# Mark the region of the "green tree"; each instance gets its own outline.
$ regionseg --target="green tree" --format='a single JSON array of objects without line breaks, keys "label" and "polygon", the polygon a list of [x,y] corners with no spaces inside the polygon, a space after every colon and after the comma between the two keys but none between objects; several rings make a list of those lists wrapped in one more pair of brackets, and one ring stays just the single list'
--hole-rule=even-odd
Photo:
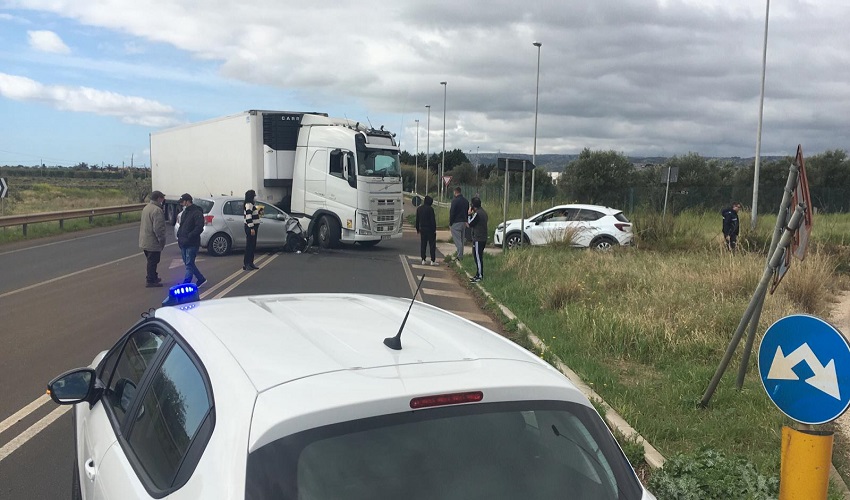
[{"label": "green tree", "polygon": [[612,199],[619,201],[622,190],[628,187],[633,170],[633,166],[623,154],[612,150],[606,151],[595,151],[585,148],[576,160],[567,165],[559,187],[567,198],[586,203],[598,203],[603,204]]}]

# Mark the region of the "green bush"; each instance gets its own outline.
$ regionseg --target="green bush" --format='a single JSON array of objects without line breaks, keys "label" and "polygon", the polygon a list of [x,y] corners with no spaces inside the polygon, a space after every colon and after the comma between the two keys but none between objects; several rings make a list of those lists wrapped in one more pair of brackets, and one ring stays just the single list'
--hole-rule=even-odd
[{"label": "green bush", "polygon": [[677,455],[667,460],[663,468],[652,474],[648,487],[659,500],[692,500],[731,499],[754,500],[777,498],[779,489],[779,481],[777,477],[766,477],[758,473],[754,465],[743,458],[728,457],[720,452],[710,449],[703,449],[695,453],[684,455]]}]

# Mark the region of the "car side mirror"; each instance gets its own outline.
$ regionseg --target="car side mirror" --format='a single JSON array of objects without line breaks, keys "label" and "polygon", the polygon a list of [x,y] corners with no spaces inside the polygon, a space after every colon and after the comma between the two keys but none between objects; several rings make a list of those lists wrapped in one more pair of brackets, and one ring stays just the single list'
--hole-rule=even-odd
[{"label": "car side mirror", "polygon": [[125,413],[129,410],[137,393],[136,386],[133,382],[127,379],[120,379],[116,384],[114,391],[120,407]]},{"label": "car side mirror", "polygon": [[94,369],[88,368],[79,368],[64,373],[58,376],[49,382],[47,388],[52,400],[58,404],[65,405],[77,404],[83,401],[90,400],[94,392],[96,376]]}]

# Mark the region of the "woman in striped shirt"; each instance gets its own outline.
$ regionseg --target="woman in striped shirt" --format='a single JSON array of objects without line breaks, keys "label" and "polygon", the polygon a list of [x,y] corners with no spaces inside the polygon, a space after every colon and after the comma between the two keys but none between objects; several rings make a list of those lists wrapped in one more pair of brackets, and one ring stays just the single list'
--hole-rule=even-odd
[{"label": "woman in striped shirt", "polygon": [[244,208],[245,220],[246,246],[243,262],[243,270],[254,270],[259,268],[254,265],[254,257],[259,227],[262,208],[256,206],[255,201],[256,192],[252,190],[248,190],[245,194]]}]

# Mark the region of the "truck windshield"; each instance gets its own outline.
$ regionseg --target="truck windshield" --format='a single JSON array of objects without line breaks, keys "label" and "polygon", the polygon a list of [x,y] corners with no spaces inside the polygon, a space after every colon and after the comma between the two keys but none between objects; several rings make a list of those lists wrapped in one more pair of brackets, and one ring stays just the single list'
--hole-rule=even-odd
[{"label": "truck windshield", "polygon": [[358,158],[358,175],[372,177],[400,177],[400,169],[398,152],[390,150],[368,149],[362,149],[358,148],[357,154]]},{"label": "truck windshield", "polygon": [[446,498],[624,500],[641,498],[642,490],[631,468],[601,419],[587,406],[559,401],[528,401],[523,402],[478,404],[386,415],[319,427],[278,439],[249,453],[247,465],[246,500],[273,499],[293,500],[302,499],[343,498],[353,500],[400,498],[411,500]]}]

